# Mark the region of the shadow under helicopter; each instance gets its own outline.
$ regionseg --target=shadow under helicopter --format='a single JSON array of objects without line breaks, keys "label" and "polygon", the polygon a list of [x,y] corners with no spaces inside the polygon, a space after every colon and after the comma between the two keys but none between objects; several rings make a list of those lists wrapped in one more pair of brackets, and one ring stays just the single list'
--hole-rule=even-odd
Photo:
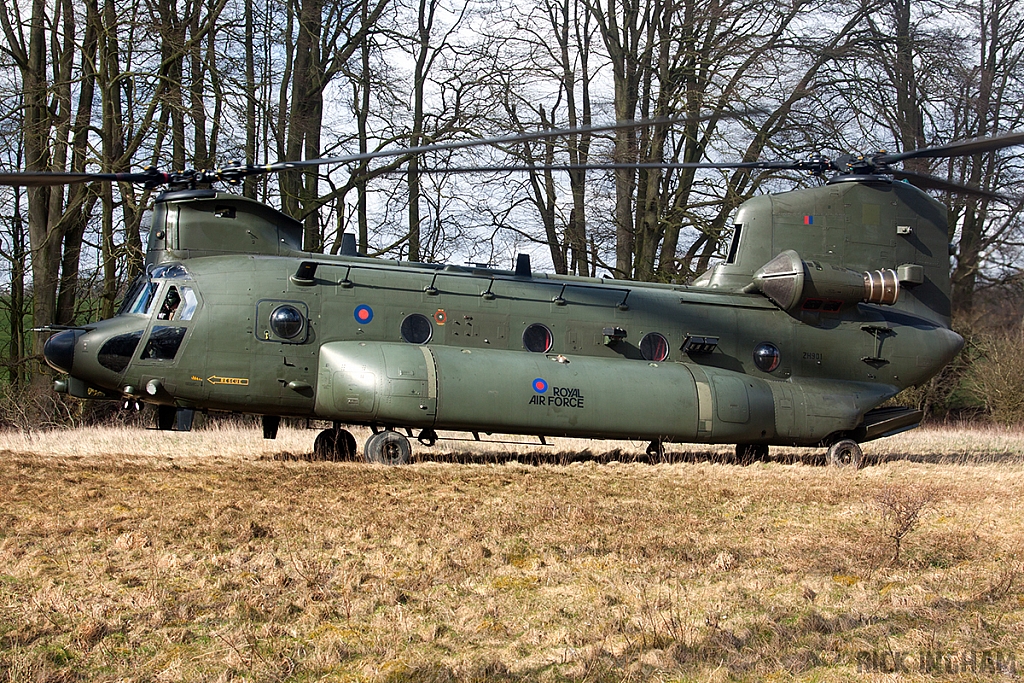
[{"label": "shadow under helicopter", "polygon": [[[559,451],[530,450],[515,452],[477,452],[457,448],[446,452],[419,451],[413,453],[409,464],[426,463],[482,465],[519,464],[529,466],[553,465],[558,466],[593,463],[597,465],[632,464],[654,465],[663,464],[695,464],[704,463],[739,466],[753,466],[761,464],[799,464],[815,467],[829,467],[825,452],[800,453],[788,451],[754,459],[745,459],[733,453],[702,450],[667,450],[659,455],[624,450],[616,448],[604,451],[587,449],[579,451]],[[904,462],[941,465],[982,465],[1009,461],[1020,462],[1020,454],[1006,453],[962,454],[936,453],[864,454],[860,467],[874,466],[891,462]],[[298,454],[287,452],[279,452],[260,458],[265,460],[286,461],[327,462],[311,453]],[[344,462],[364,463],[361,454]]]}]

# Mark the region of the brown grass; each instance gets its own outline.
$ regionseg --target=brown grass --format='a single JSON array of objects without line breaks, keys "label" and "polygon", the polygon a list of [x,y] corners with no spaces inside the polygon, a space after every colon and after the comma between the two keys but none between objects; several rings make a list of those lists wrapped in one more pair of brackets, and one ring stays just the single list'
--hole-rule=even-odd
[{"label": "brown grass", "polygon": [[[467,681],[472,680],[891,680],[894,674],[857,672],[867,661],[892,669],[893,653],[917,671],[922,654],[937,657],[950,668],[980,670],[941,676],[973,680],[994,677],[992,657],[1024,663],[1024,438],[1005,430],[917,432],[868,445],[867,452],[887,462],[855,473],[774,461],[743,467],[718,462],[730,449],[672,448],[698,463],[636,464],[647,444],[557,441],[549,451],[559,463],[588,448],[593,459],[571,464],[524,465],[540,448],[446,444],[438,461],[391,469],[354,463],[312,463],[294,459],[311,450],[313,432],[283,430],[278,442],[264,442],[254,430],[213,429],[184,435],[122,429],[0,436],[0,680],[251,680]],[[885,487],[928,490],[930,504],[903,542],[896,564],[877,497]],[[935,671],[902,676],[935,681]]]}]

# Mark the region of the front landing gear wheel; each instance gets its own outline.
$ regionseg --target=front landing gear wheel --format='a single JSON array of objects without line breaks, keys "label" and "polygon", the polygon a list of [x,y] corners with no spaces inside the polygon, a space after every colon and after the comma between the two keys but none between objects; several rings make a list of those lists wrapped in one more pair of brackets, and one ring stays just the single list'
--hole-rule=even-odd
[{"label": "front landing gear wheel", "polygon": [[393,430],[388,430],[371,435],[364,446],[364,456],[367,462],[392,466],[404,465],[408,463],[411,456],[411,445],[407,437]]},{"label": "front landing gear wheel", "polygon": [[827,455],[827,461],[830,466],[837,467],[848,467],[854,469],[859,469],[863,463],[863,453],[861,448],[857,442],[848,439],[837,442],[828,448]]},{"label": "front landing gear wheel", "polygon": [[336,429],[332,428],[323,430],[315,439],[312,457],[313,460],[340,461],[350,460],[354,458],[357,451],[357,445],[354,436],[345,429]]},{"label": "front landing gear wheel", "polygon": [[755,462],[767,460],[769,453],[769,447],[765,444],[736,444],[736,463],[743,465],[749,465]]},{"label": "front landing gear wheel", "polygon": [[157,429],[164,431],[173,430],[177,414],[177,410],[175,406],[157,405],[157,416],[156,421],[157,425]]}]

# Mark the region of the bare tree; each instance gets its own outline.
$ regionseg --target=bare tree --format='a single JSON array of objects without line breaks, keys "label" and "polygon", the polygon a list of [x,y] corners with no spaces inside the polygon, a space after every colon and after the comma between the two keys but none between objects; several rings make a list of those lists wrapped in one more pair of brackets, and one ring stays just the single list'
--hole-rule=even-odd
[{"label": "bare tree", "polygon": [[[1024,123],[1022,52],[1024,45],[1024,6],[1017,0],[981,0],[950,5],[929,0],[885,0],[866,20],[870,49],[860,55],[859,78],[847,80],[877,125],[867,130],[867,137],[878,139],[880,145],[893,138],[899,147],[908,149],[1016,130]],[[974,299],[979,287],[1019,276],[1020,208],[982,197],[947,194],[943,199],[950,210],[951,242],[956,242],[951,309],[961,322],[969,324],[974,316]],[[947,160],[918,159],[908,162],[908,169],[945,175],[951,180],[1014,196],[1023,171],[1012,149]]]},{"label": "bare tree", "polygon": [[[282,159],[316,158],[320,156],[324,108],[324,91],[353,55],[388,5],[388,0],[362,0],[349,4],[324,3],[320,0],[300,0],[295,18],[297,35],[290,72],[291,96]],[[317,212],[322,203],[319,199],[319,174],[314,168],[304,172],[304,181],[300,181],[296,172],[282,174],[280,182],[284,210],[305,220],[304,249],[318,252],[323,246]],[[367,12],[360,11],[360,3],[367,3]]]}]

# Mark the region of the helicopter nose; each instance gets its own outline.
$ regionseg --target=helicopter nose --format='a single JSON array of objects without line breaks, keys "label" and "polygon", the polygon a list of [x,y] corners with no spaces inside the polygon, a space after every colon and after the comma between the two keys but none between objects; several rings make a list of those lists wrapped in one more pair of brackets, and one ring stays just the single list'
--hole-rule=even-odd
[{"label": "helicopter nose", "polygon": [[56,370],[70,374],[73,366],[75,347],[78,337],[84,334],[84,330],[65,330],[49,338],[44,345],[43,353],[47,363]]}]

